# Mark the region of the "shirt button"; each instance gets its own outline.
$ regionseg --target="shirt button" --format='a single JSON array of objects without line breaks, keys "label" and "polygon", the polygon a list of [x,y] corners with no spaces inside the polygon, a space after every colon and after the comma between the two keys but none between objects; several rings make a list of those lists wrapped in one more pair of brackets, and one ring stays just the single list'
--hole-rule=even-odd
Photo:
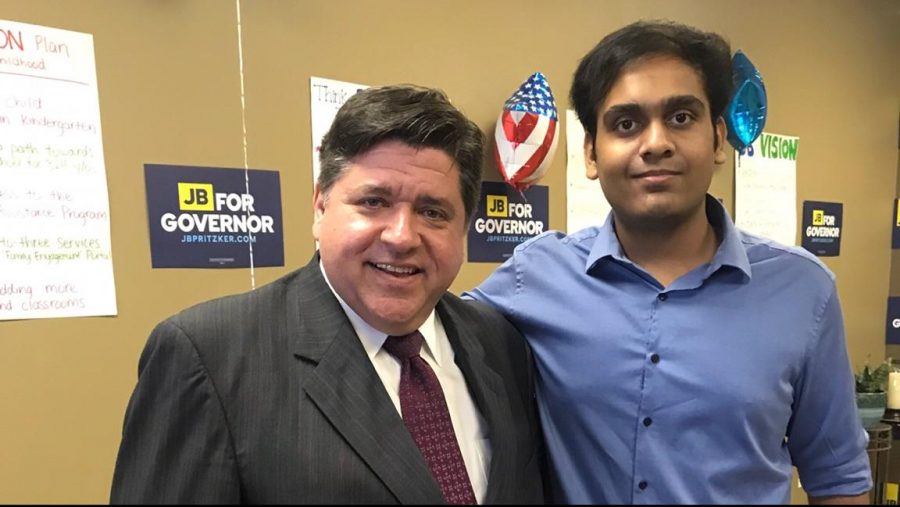
[{"label": "shirt button", "polygon": [[660,360],[660,359],[659,355],[654,353],[655,354],[652,354],[650,358],[651,362],[655,364],[659,362]]},{"label": "shirt button", "polygon": [[662,293],[658,294],[658,300],[661,301],[666,301],[668,297],[668,294],[666,293]]},{"label": "shirt button", "polygon": [[647,417],[643,419],[643,424],[645,427],[649,427],[652,423],[652,419],[648,417]]},{"label": "shirt button", "polygon": [[646,481],[640,481],[638,484],[638,488],[641,490],[643,490],[647,488],[648,484]]}]

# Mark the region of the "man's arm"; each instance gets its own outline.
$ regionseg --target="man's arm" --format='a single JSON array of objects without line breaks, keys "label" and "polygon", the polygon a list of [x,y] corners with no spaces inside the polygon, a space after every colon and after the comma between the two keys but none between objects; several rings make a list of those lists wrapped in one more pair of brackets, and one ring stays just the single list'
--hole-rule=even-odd
[{"label": "man's arm", "polygon": [[161,324],[153,331],[141,356],[138,382],[126,412],[122,439],[113,479],[110,500],[114,504],[144,503],[149,504],[184,503],[240,503],[240,491],[233,445],[218,394],[196,349],[185,333],[170,320]]},{"label": "man's arm", "polygon": [[471,290],[463,292],[461,298],[475,300],[493,307],[507,318],[511,323],[516,324],[512,314],[515,307],[514,300],[517,294],[517,274],[516,276],[518,246],[516,252],[485,279],[481,285]]},{"label": "man's arm", "polygon": [[788,430],[788,445],[793,463],[797,467],[800,480],[809,497],[810,503],[842,503],[862,500],[868,504],[867,493],[872,487],[871,468],[866,450],[867,440],[855,404],[855,387],[847,350],[843,319],[837,292],[832,284],[830,296],[822,305],[813,336],[807,347],[807,358],[799,381],[795,387],[793,414]]}]

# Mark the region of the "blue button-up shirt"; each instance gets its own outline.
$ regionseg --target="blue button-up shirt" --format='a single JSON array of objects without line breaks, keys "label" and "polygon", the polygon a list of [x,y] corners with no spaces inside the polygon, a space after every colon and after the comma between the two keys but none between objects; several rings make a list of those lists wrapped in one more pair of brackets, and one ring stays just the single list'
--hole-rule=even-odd
[{"label": "blue button-up shirt", "polygon": [[723,206],[707,196],[707,214],[721,241],[713,259],[664,287],[626,257],[614,231],[611,214],[604,226],[588,228],[571,235],[551,231],[518,246],[513,256],[469,296],[495,306],[525,334],[537,360],[540,415],[562,497],[556,500],[571,503],[789,503],[792,465],[797,466],[802,485],[810,496],[859,495],[872,488],[866,436],[855,408],[853,380],[846,347],[842,315],[832,273],[812,255],[799,248],[785,246],[736,230]]}]

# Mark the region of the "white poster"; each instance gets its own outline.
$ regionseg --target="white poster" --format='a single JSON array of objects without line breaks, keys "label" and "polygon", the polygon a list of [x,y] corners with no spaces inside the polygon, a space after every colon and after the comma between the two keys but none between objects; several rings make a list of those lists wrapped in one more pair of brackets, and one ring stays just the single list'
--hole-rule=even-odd
[{"label": "white poster", "polygon": [[310,77],[310,83],[312,150],[312,170],[313,186],[316,183],[320,169],[319,158],[319,152],[322,139],[329,129],[337,112],[346,101],[359,90],[368,88],[369,86],[317,77]]},{"label": "white poster", "polygon": [[567,175],[567,232],[572,233],[589,226],[602,225],[611,209],[603,193],[598,180],[591,180],[586,177],[586,171],[583,147],[585,134],[582,126],[574,110],[566,110],[566,117]]},{"label": "white poster", "polygon": [[117,314],[110,244],[110,220],[92,35],[0,20],[0,320],[84,316],[104,316]]},{"label": "white poster", "polygon": [[799,138],[763,132],[752,146],[753,155],[735,155],[735,222],[738,227],[750,233],[774,240],[785,245],[797,245],[796,236],[797,209],[796,198],[796,166]]}]

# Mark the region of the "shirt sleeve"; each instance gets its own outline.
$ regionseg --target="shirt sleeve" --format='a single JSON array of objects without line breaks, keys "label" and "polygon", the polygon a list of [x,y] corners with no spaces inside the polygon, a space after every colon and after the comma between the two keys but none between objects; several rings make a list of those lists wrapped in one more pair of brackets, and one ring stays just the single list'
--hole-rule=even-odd
[{"label": "shirt sleeve", "polygon": [[868,439],[856,409],[854,380],[848,356],[841,306],[833,283],[831,293],[823,307],[806,354],[806,360],[795,388],[793,414],[788,430],[788,445],[794,465],[798,468],[801,484],[809,496],[855,496],[866,492],[872,488],[871,470],[866,450]]},{"label": "shirt sleeve", "polygon": [[510,321],[515,322],[514,304],[513,304],[519,285],[516,263],[516,253],[494,271],[481,285],[474,289],[463,293],[462,298],[476,300],[492,306],[506,317]]},{"label": "shirt sleeve", "polygon": [[219,397],[195,347],[186,334],[176,325],[168,321],[161,324],[153,331],[141,356],[137,385],[126,410],[122,439],[114,474],[110,499],[112,504],[239,503],[241,499],[234,449]]}]

